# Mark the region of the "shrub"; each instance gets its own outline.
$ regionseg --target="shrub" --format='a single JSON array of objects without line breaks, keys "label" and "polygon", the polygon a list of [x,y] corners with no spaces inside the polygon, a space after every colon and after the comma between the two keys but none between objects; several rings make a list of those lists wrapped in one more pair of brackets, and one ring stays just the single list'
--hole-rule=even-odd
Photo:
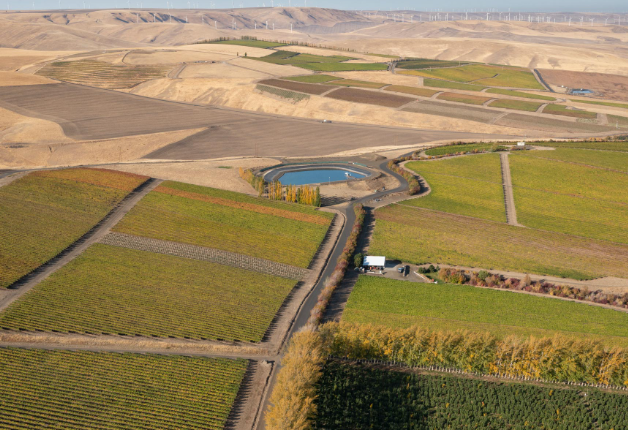
[{"label": "shrub", "polygon": [[354,256],[354,266],[357,267],[361,267],[363,262],[364,256],[362,253],[359,253]]}]

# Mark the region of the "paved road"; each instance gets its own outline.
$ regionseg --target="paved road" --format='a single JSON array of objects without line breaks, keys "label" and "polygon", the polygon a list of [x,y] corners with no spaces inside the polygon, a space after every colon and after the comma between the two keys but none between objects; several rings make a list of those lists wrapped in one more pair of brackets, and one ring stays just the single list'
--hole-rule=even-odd
[{"label": "paved road", "polygon": [[[408,185],[406,181],[403,177],[388,169],[387,165],[388,160],[371,165],[370,167],[377,167],[398,180],[401,185],[394,189],[377,192],[354,201],[338,209],[345,215],[346,219],[344,227],[338,239],[336,246],[331,255],[326,266],[323,271],[319,281],[315,286],[298,313],[284,345],[284,347],[288,344],[291,337],[305,326],[306,326],[312,309],[316,305],[318,297],[324,286],[327,279],[335,269],[336,263],[343,251],[352,230],[356,217],[353,208],[355,204],[371,202],[377,205],[376,199],[383,199],[387,196],[407,191]],[[276,379],[278,373],[281,368],[280,363],[276,362],[271,375],[271,378],[262,410],[266,411],[269,405],[269,397],[272,392]],[[263,414],[255,430],[261,430],[265,429],[265,422]],[[278,358],[284,354],[282,353]]]},{"label": "paved road", "polygon": [[111,228],[117,224],[146,194],[158,186],[163,181],[155,179],[150,179],[142,185],[128,196],[102,220],[88,232],[58,255],[37,269],[11,285],[9,290],[4,292],[0,299],[0,312],[29,291],[52,274],[73,260],[93,244],[97,242],[109,232]]}]

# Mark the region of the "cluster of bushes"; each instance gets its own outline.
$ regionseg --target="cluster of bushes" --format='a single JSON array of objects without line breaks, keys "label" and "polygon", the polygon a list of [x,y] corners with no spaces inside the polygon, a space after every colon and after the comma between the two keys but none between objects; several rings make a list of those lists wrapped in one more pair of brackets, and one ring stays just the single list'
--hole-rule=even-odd
[{"label": "cluster of bushes", "polygon": [[405,161],[414,160],[418,159],[413,155],[390,160],[388,163],[388,168],[398,174],[402,176],[408,183],[408,195],[415,195],[421,191],[421,186],[419,182],[417,177],[408,171],[402,168],[399,164]]},{"label": "cluster of bushes", "polygon": [[354,210],[356,217],[353,227],[342,254],[338,259],[335,269],[327,280],[325,286],[319,295],[317,303],[311,311],[308,324],[312,326],[318,326],[324,314],[333,293],[340,284],[343,279],[345,274],[351,263],[351,259],[355,251],[360,233],[362,229],[366,213],[361,203],[354,206]]},{"label": "cluster of bushes", "polygon": [[418,269],[418,273],[422,274],[426,274],[437,273],[440,271],[440,267],[432,265],[428,266],[430,267],[419,267]]},{"label": "cluster of bushes", "polygon": [[460,270],[448,268],[442,268],[439,272],[439,278],[448,283],[469,285],[499,289],[506,289],[529,292],[585,301],[628,309],[628,293],[621,295],[605,293],[600,290],[590,291],[586,288],[581,288],[564,285],[558,285],[548,282],[532,281],[528,275],[522,280],[515,278],[506,278],[500,275],[491,273],[486,271],[474,272]]},{"label": "cluster of bushes", "polygon": [[342,322],[323,324],[319,329],[325,350],[332,356],[354,359],[377,360],[400,363],[412,367],[438,366],[478,374],[534,380],[596,384],[619,386],[628,386],[628,349],[616,347],[608,350],[600,341],[579,340],[559,335],[541,338],[512,336],[500,338],[488,333],[457,331],[432,331],[416,327],[405,329]]},{"label": "cluster of bushes", "polygon": [[268,183],[260,176],[255,175],[250,169],[244,169],[240,167],[239,172],[240,177],[246,181],[258,192],[258,196],[262,196],[266,193],[267,197],[272,200],[284,200],[288,202],[296,203],[318,207],[321,207],[321,201],[320,188],[307,185],[300,187],[289,185],[284,188],[280,181],[275,181]]}]

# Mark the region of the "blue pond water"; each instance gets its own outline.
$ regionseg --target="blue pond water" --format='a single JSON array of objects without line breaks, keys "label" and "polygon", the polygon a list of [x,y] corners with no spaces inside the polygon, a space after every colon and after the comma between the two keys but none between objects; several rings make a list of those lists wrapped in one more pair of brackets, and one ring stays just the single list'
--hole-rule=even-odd
[{"label": "blue pond water", "polygon": [[[364,177],[367,175],[346,170],[336,169],[318,169],[314,170],[306,170],[302,171],[288,172],[282,175],[278,180],[284,185],[300,185],[329,182],[359,179]],[[347,173],[351,176],[348,176],[344,173]]]}]

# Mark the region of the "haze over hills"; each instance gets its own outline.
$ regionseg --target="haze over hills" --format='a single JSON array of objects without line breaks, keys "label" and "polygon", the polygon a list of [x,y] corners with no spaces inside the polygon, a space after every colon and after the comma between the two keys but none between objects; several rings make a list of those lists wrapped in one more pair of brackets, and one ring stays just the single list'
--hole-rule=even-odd
[{"label": "haze over hills", "polygon": [[[628,74],[628,27],[621,25],[602,25],[608,16],[589,13],[584,20],[588,25],[577,24],[576,20],[585,15],[573,15],[574,25],[560,22],[482,21],[483,14],[472,15],[469,21],[427,21],[429,14],[412,13],[413,22],[408,22],[410,14],[404,15],[405,22],[400,22],[402,12],[377,15],[329,9],[278,7],[222,10],[92,10],[13,12],[0,15],[0,47],[34,50],[79,51],[102,49],[186,45],[206,39],[247,35],[270,40],[290,40],[365,52],[453,60],[486,62],[535,68],[559,68],[567,70]],[[560,15],[554,19],[563,20],[572,15]],[[591,18],[600,24],[590,25]]]}]

